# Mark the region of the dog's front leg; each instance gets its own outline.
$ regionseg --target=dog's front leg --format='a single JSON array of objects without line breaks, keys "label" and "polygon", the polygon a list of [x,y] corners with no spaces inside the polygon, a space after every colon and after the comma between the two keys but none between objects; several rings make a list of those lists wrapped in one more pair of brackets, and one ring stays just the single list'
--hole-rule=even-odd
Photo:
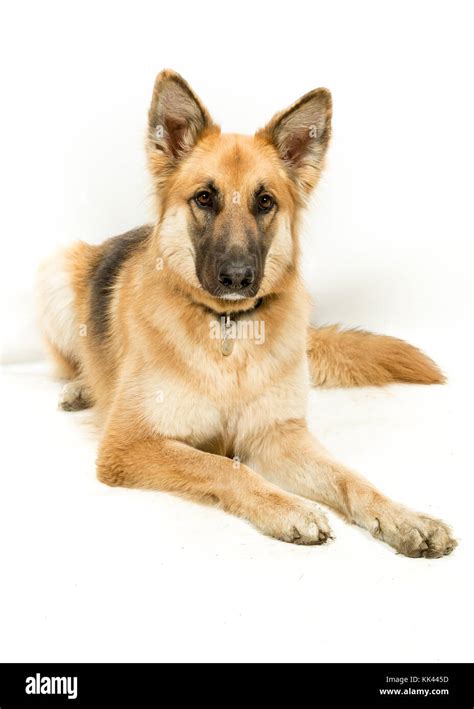
[{"label": "dog's front leg", "polygon": [[427,515],[415,512],[391,500],[382,494],[365,479],[334,460],[309,432],[304,420],[293,420],[277,424],[246,441],[244,460],[269,481],[291,492],[328,505],[344,515],[349,521],[366,529],[375,537],[382,539],[402,554],[412,557],[440,557],[450,553],[457,544],[446,524]]},{"label": "dog's front leg", "polygon": [[284,541],[300,544],[322,544],[330,535],[330,530],[324,513],[313,503],[279,489],[246,466],[237,464],[229,458],[203,452],[176,440],[155,436],[137,438],[116,433],[106,435],[101,446],[98,459],[98,479],[109,485],[173,492],[200,501],[217,503],[225,510],[248,520],[264,533]]}]

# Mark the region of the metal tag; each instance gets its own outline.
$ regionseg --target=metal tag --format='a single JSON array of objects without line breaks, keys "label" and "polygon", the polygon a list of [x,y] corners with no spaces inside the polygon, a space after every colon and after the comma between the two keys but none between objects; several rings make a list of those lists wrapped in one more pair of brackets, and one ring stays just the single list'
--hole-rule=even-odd
[{"label": "metal tag", "polygon": [[232,353],[234,346],[234,339],[230,338],[231,330],[231,322],[230,315],[226,315],[224,322],[224,331],[222,340],[221,345],[221,351],[224,356],[228,356]]},{"label": "metal tag", "polygon": [[234,347],[234,343],[233,339],[225,338],[222,340],[221,347],[221,351],[224,356],[229,356],[232,352]]}]

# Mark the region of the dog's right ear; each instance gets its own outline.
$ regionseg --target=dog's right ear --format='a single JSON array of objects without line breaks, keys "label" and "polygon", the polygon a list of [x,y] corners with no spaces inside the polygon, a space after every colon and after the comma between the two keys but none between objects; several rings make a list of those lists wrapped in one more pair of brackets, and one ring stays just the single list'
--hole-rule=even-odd
[{"label": "dog's right ear", "polygon": [[156,78],[151,105],[149,111],[148,152],[153,167],[157,168],[175,164],[192,149],[202,134],[213,126],[209,113],[182,77],[172,70],[164,70]]}]

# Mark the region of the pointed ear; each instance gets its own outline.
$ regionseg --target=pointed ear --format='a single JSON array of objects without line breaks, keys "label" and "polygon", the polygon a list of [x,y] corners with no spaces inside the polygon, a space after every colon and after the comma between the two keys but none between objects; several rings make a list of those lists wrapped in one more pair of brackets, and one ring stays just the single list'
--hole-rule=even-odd
[{"label": "pointed ear", "polygon": [[291,176],[297,184],[304,196],[308,196],[316,184],[324,164],[324,158],[329,142],[331,131],[332,101],[330,93],[327,89],[319,88],[308,93],[287,109],[275,115],[265,127],[256,134],[273,144]]},{"label": "pointed ear", "polygon": [[156,78],[151,105],[148,116],[148,153],[152,160],[154,152],[159,162],[166,164],[168,162],[175,163],[193,148],[200,136],[213,125],[210,115],[184,79],[178,74],[171,70],[164,70]]}]

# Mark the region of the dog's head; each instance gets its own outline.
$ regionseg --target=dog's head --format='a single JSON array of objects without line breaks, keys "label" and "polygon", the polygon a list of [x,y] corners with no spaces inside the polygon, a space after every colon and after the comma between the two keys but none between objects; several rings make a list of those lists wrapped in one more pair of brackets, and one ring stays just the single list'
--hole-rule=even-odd
[{"label": "dog's head", "polygon": [[298,213],[316,184],[322,169],[331,129],[331,97],[328,90],[322,88],[311,91],[290,107],[277,115],[253,136],[222,134],[203,105],[185,81],[176,72],[164,71],[158,75],[149,112],[148,157],[158,199],[160,252],[175,278],[192,290],[199,299],[224,307],[249,307],[253,299],[281,290],[287,277],[295,271],[298,249],[296,229]]}]

